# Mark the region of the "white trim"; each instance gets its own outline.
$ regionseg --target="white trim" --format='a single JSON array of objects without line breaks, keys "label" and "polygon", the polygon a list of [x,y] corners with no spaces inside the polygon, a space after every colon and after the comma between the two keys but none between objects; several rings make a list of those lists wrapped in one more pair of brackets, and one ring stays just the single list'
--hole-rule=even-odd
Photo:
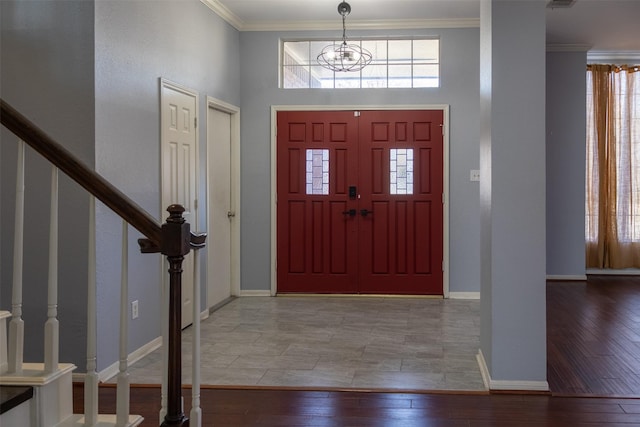
[{"label": "white trim", "polygon": [[640,269],[633,269],[587,269],[587,275],[640,275]]},{"label": "white trim", "polygon": [[238,30],[241,30],[244,25],[243,21],[226,7],[217,0],[201,0],[202,3],[208,7],[221,18]]},{"label": "white trim", "polygon": [[[229,114],[231,122],[231,196],[231,208],[235,213],[235,217],[231,224],[231,283],[230,296],[240,296],[241,288],[241,174],[241,168],[240,149],[241,151],[240,124],[241,116],[239,107],[207,95],[207,127],[209,122],[209,109],[215,109]],[[210,175],[211,166],[209,164],[208,146],[209,142],[207,137],[207,165],[206,163],[207,187],[210,181]],[[207,262],[207,281],[211,280],[214,274],[211,270],[212,266],[212,262]],[[211,226],[209,222],[209,200],[207,200],[207,229],[211,231]],[[207,290],[209,289],[207,282]]]},{"label": "white trim", "polygon": [[[342,29],[337,20],[299,21],[258,21],[246,22],[217,0],[201,0],[201,2],[229,24],[240,31],[287,31],[310,30],[335,30]],[[369,29],[376,30],[399,29],[438,28],[479,28],[480,24],[479,18],[461,18],[459,19],[408,19],[386,20],[351,20],[349,26],[353,29]]]},{"label": "white trim", "polygon": [[616,63],[619,61],[636,61],[640,62],[640,51],[592,51],[587,53],[587,60],[589,63],[594,62],[612,62]]},{"label": "white trim", "polygon": [[450,292],[449,294],[449,298],[452,299],[458,299],[475,300],[479,300],[480,298],[480,292]]},{"label": "white trim", "polygon": [[[127,360],[128,365],[130,366],[153,352],[162,346],[162,337],[160,336],[135,350],[128,355]],[[117,361],[112,364],[98,373],[98,378],[100,382],[105,382],[114,377],[119,373],[119,361]],[[81,376],[83,381],[84,374],[74,374],[73,380],[76,381],[76,375]]]},{"label": "white trim", "polygon": [[495,380],[491,379],[491,375],[482,352],[480,349],[476,357],[481,373],[485,388],[492,390],[519,391],[549,391],[549,385],[547,381],[522,381],[500,380]]},{"label": "white trim", "polygon": [[546,52],[586,52],[590,50],[592,46],[583,44],[550,44],[546,45]]},{"label": "white trim", "polygon": [[[480,24],[480,20],[476,18],[469,18],[465,19],[408,19],[386,20],[351,20],[348,27],[353,30],[381,30],[404,29],[443,28],[479,28]],[[242,31],[288,31],[333,30],[341,30],[342,28],[339,20],[333,20],[329,21],[262,21],[244,22],[239,30]]]},{"label": "white trim", "polygon": [[269,297],[273,296],[269,290],[241,290],[240,293],[240,297]]},{"label": "white trim", "polygon": [[205,320],[210,316],[209,309],[206,309],[200,313],[200,321]]},{"label": "white trim", "polygon": [[349,111],[386,110],[390,111],[399,110],[442,110],[444,130],[443,141],[443,190],[444,194],[443,213],[443,294],[444,298],[449,298],[449,279],[450,275],[449,248],[450,229],[449,220],[450,181],[449,176],[450,172],[449,117],[449,104],[424,104],[408,105],[403,105],[271,105],[271,112],[271,276],[271,284],[270,288],[271,296],[275,296],[277,292],[277,208],[276,202],[277,196],[277,112],[282,111]]},{"label": "white trim", "polygon": [[562,281],[583,281],[587,280],[587,278],[586,274],[584,275],[547,275],[545,280]]}]

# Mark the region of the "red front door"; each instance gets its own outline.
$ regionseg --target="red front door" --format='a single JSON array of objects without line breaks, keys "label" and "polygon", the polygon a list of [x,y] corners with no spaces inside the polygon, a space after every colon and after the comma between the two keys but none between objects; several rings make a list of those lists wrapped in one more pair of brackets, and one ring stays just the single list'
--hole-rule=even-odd
[{"label": "red front door", "polygon": [[443,113],[439,111],[363,111],[315,112],[279,112],[277,146],[277,292],[409,294],[442,294],[442,161],[443,157],[442,134]]}]

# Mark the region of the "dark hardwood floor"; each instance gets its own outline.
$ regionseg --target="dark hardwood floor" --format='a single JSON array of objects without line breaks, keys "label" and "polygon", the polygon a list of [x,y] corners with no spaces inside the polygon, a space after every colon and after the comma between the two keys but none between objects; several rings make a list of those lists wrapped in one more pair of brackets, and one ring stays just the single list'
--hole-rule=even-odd
[{"label": "dark hardwood floor", "polygon": [[[201,406],[203,410],[203,426],[375,426],[502,427],[640,427],[640,289],[640,277],[598,276],[583,282],[551,282],[547,283],[548,379],[552,394],[439,394],[286,390],[282,389],[223,389],[203,388],[201,392]],[[134,386],[131,391],[131,412],[146,417],[143,426],[159,425],[160,391],[158,386]],[[102,413],[115,413],[115,387],[103,384],[100,388],[100,409]],[[83,412],[82,385],[77,383],[74,387],[74,412]],[[190,408],[190,390],[184,390],[185,407]]]},{"label": "dark hardwood floor", "polygon": [[[543,427],[640,427],[640,401],[632,399],[603,399],[556,397],[542,395],[436,394],[422,394],[278,390],[201,389],[201,406],[203,410],[203,426],[231,427],[254,426],[306,426],[427,427]],[[145,419],[143,426],[159,426],[160,392],[158,386],[150,387],[134,387],[131,391],[131,413],[142,415]],[[100,409],[102,413],[115,412],[115,388],[109,385],[100,387]],[[82,412],[82,385],[74,387],[74,412]],[[190,408],[190,390],[184,390],[185,407]]]},{"label": "dark hardwood floor", "polygon": [[640,397],[640,276],[590,276],[586,282],[547,282],[547,322],[548,382],[554,395],[629,397]]}]

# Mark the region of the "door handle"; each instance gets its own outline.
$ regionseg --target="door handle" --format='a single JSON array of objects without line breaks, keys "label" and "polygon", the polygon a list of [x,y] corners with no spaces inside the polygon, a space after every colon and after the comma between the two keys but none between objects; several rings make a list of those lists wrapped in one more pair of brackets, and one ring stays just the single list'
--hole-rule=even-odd
[{"label": "door handle", "polygon": [[234,211],[228,211],[227,213],[227,217],[230,218],[235,217],[236,215]]},{"label": "door handle", "polygon": [[365,217],[370,214],[374,214],[372,213],[374,212],[366,209],[362,209],[361,208],[360,213],[363,217]]},{"label": "door handle", "polygon": [[346,210],[341,213],[346,216],[347,215],[351,217],[354,217],[356,214],[356,209],[349,209],[351,210]]}]

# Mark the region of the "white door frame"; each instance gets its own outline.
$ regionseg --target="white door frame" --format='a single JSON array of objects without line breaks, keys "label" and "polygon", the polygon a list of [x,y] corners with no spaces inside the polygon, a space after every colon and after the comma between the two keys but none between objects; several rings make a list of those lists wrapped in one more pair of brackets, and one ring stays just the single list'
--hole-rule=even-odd
[{"label": "white door frame", "polygon": [[449,264],[449,181],[449,105],[445,104],[426,105],[421,104],[417,105],[382,105],[378,106],[370,105],[272,105],[271,110],[271,291],[271,296],[275,296],[277,292],[277,150],[277,112],[282,111],[333,111],[400,110],[441,110],[443,114],[443,194],[443,293],[445,298],[449,298]]},{"label": "white door frame", "polygon": [[[240,145],[240,108],[215,98],[207,96],[207,123],[209,123],[209,115],[212,108],[229,114],[231,122],[231,201],[231,210],[235,213],[235,217],[231,224],[231,285],[230,294],[233,296],[240,296],[240,290],[241,276],[240,261],[241,253],[240,249],[241,211],[240,200],[241,178]],[[207,260],[207,291],[211,283],[210,278],[213,278],[212,263]],[[206,176],[207,194],[210,183],[211,167],[209,164],[209,156],[207,156],[207,172]],[[209,205],[210,201],[208,199],[207,204],[207,229],[211,230],[210,217],[209,212],[211,212]],[[206,142],[208,151],[210,141]]]},{"label": "white door frame", "polygon": [[[161,115],[160,120],[160,205],[160,222],[163,223],[168,216],[166,209],[170,202],[166,200],[166,194],[163,185],[163,178],[168,171],[164,171],[163,146],[166,137],[163,122],[162,114],[164,106],[164,101],[162,93],[164,88],[170,89],[188,96],[194,98],[195,104],[194,118],[196,123],[195,130],[195,194],[196,200],[193,201],[192,218],[190,221],[191,231],[196,233],[198,229],[198,214],[199,178],[199,129],[198,125],[199,121],[199,93],[189,88],[164,78],[159,78],[160,108]],[[168,290],[168,277],[165,268],[165,261],[162,265],[163,290]],[[200,283],[195,283],[195,279],[193,280],[193,292],[200,292]],[[168,320],[164,319],[162,324],[166,324]],[[182,274],[189,274],[189,271]]]}]

